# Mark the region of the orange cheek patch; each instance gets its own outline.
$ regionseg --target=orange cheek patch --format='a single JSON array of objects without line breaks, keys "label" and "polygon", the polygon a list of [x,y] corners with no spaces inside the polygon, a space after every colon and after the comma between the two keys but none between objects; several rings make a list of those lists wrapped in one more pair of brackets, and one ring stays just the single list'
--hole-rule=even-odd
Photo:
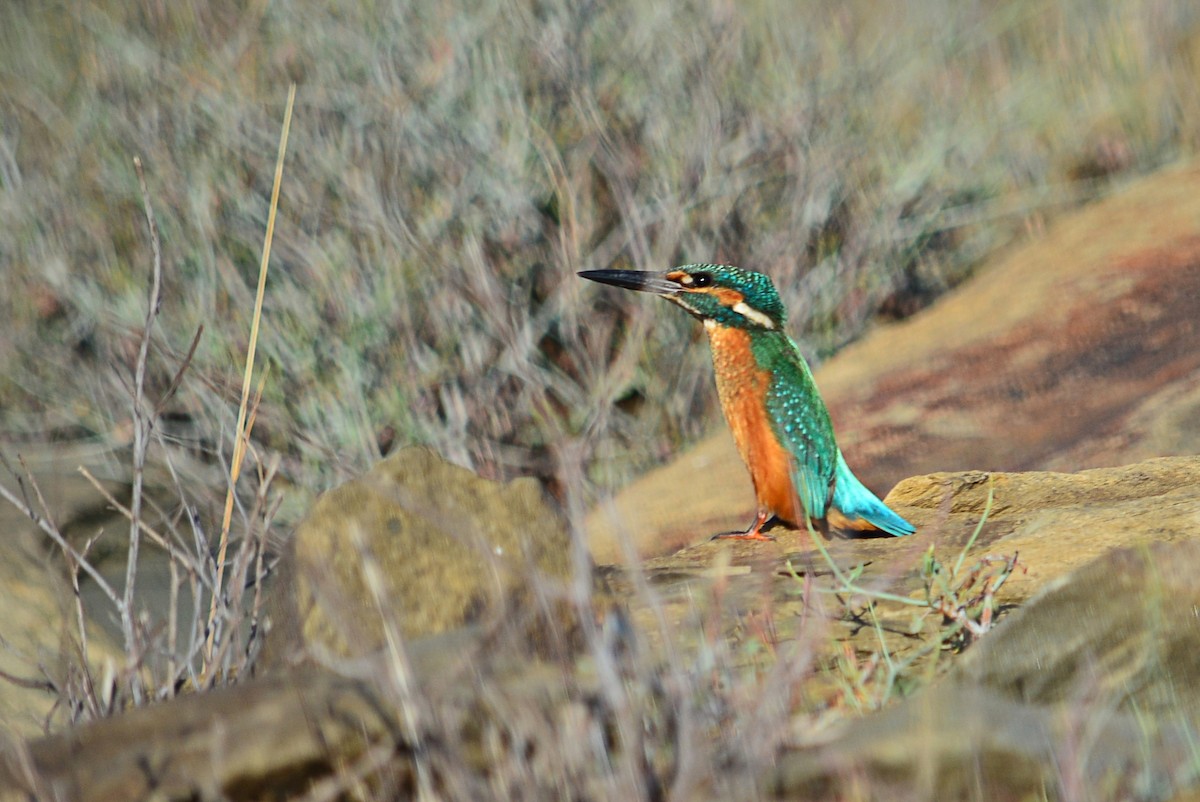
[{"label": "orange cheek patch", "polygon": [[709,291],[717,297],[720,303],[728,308],[744,301],[744,295],[738,291],[726,288],[715,288]]}]

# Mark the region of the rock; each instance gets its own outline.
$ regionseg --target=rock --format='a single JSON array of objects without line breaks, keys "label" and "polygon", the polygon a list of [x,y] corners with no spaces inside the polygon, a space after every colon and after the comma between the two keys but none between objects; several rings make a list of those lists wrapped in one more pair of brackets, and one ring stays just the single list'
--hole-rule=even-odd
[{"label": "rock", "polygon": [[303,674],[263,679],[139,709],[5,751],[0,766],[0,796],[1,800],[58,799],[80,802],[149,799],[281,799],[308,791],[313,783],[343,768],[396,726],[378,694],[364,683],[322,674]]},{"label": "rock", "polygon": [[[535,635],[551,642],[565,634],[553,631],[564,619],[543,615],[552,609],[571,571],[571,547],[564,523],[545,505],[536,481],[524,478],[502,486],[448,463],[425,448],[406,448],[376,465],[368,473],[323,495],[296,531],[269,609],[276,630],[268,638],[266,661],[292,660],[298,647],[317,656],[356,657],[374,652],[384,644],[383,622],[393,620],[404,639],[441,632],[475,622],[521,621],[531,616],[550,628]],[[377,573],[381,581],[372,587],[367,569]]]},{"label": "rock", "polygon": [[647,581],[659,593],[653,605],[630,604],[635,630],[651,631],[660,617],[683,633],[695,618],[696,599],[719,598],[739,633],[765,618],[779,643],[804,642],[803,657],[830,667],[848,650],[864,664],[885,645],[890,665],[903,665],[911,681],[897,683],[896,695],[916,687],[913,697],[860,717],[845,713],[829,730],[812,730],[812,723],[839,698],[825,671],[806,678],[799,693],[819,703],[798,706],[790,748],[775,756],[759,794],[790,798],[966,799],[1017,800],[1031,798],[1162,799],[1194,789],[1194,732],[1200,717],[1200,594],[1194,581],[1200,564],[1200,457],[1165,457],[1125,466],[1066,473],[945,472],[910,478],[896,486],[887,500],[919,527],[911,538],[831,539],[825,545],[835,563],[846,569],[863,564],[858,584],[913,598],[922,596],[920,564],[930,547],[944,566],[953,563],[982,519],[978,538],[963,560],[966,567],[990,555],[1019,554],[1020,564],[996,596],[1000,624],[960,655],[941,650],[920,656],[931,644],[927,632],[911,633],[911,612],[893,603],[875,602],[878,631],[852,616],[825,622],[824,640],[804,641],[805,606],[784,564],[828,574],[807,533],[776,528],[774,544],[701,541],[643,563]]},{"label": "rock", "polygon": [[[4,532],[0,574],[0,636],[5,644],[0,649],[0,670],[9,676],[44,684],[48,676],[61,685],[68,674],[68,667],[79,664],[76,650],[79,637],[65,561],[60,551],[27,516],[5,501],[0,499],[0,532]],[[105,501],[76,470],[84,463],[98,476],[108,476],[103,469],[111,453],[91,446],[45,445],[26,444],[22,454],[63,534],[77,546],[100,531],[105,524],[114,528],[125,523],[104,510]],[[44,687],[25,687],[0,678],[0,734],[25,737],[59,729],[71,722],[56,693]],[[124,666],[124,657],[112,638],[96,622],[112,615],[112,607],[104,599],[87,600],[89,583],[85,576],[81,581],[84,588],[89,652],[86,658],[98,675],[102,675],[104,662]],[[124,548],[121,534],[109,534],[104,540],[121,542],[118,551]],[[108,489],[119,493],[120,481],[107,481]],[[27,480],[23,480],[29,499],[35,498]],[[94,549],[97,554],[106,546],[103,542]]]},{"label": "rock", "polygon": [[[833,559],[840,565],[869,564],[868,576],[877,571],[905,593],[920,589],[912,583],[927,550],[932,547],[943,561],[957,557],[982,519],[983,526],[964,562],[968,565],[988,555],[1019,554],[1021,568],[1004,584],[1002,602],[1021,603],[1056,579],[1114,549],[1163,542],[1189,542],[1200,538],[1194,522],[1200,519],[1200,457],[1167,457],[1116,468],[1102,468],[1072,474],[1049,472],[1007,473],[972,472],[931,474],[904,480],[888,495],[888,503],[917,526],[917,534],[906,537],[833,538],[825,544]],[[772,544],[712,540],[706,536],[674,553],[644,561],[645,569],[665,576],[703,574],[727,555],[729,564],[763,577],[782,573],[786,560],[797,566],[821,563],[808,532],[776,527]],[[993,500],[985,517],[990,491]]]},{"label": "rock", "polygon": [[851,785],[886,788],[888,797],[1024,799],[1058,787],[1065,797],[1161,799],[1194,785],[1195,733],[1200,714],[1200,590],[1193,579],[1200,570],[1200,539],[1116,549],[1051,583],[962,656],[946,681],[925,689],[899,706],[853,721],[830,743],[783,757],[775,781],[782,795],[842,799]]},{"label": "rock", "polygon": [[[65,676],[65,667],[70,661],[66,638],[78,639],[71,629],[73,622],[65,601],[71,597],[71,591],[62,575],[50,568],[44,556],[39,556],[31,546],[29,533],[23,531],[19,537],[8,537],[4,558],[0,562],[0,609],[5,610],[0,633],[7,647],[0,649],[0,670],[9,676],[43,683],[42,668],[57,681]],[[65,723],[63,715],[51,716],[58,696],[48,689],[25,687],[0,678],[0,732],[25,737],[41,733],[46,726],[56,730]],[[104,653],[115,654],[102,636],[98,635],[92,658],[97,659]],[[0,521],[8,521],[12,518],[5,512]]]},{"label": "rock", "polygon": [[[1195,300],[1200,291],[1200,164],[1155,174],[1054,224],[1044,236],[1001,255],[959,288],[909,320],[877,328],[820,367],[815,377],[829,406],[848,462],[867,485],[880,492],[901,478],[933,471],[985,470],[994,471],[1066,470],[1120,465],[1152,457],[1200,452],[1200,348],[1194,347],[1200,332]],[[589,546],[598,564],[619,563],[627,549],[645,556],[668,553],[702,535],[747,525],[753,512],[753,498],[745,470],[722,423],[721,430],[673,462],[635,482],[588,517]],[[680,492],[693,486],[702,475],[705,493]]]},{"label": "rock", "polygon": [[1055,223],[1042,237],[1005,254],[925,312],[893,327],[883,328],[846,349],[821,369],[820,381],[840,425],[844,448],[870,484],[930,470],[1065,470],[1118,465],[1158,456],[1190,454],[1200,450],[1186,410],[1195,410],[1200,353],[1193,346],[1199,327],[1193,300],[1200,289],[1200,201],[1195,192],[1200,164],[1158,173]]},{"label": "rock", "polygon": [[953,545],[964,526],[983,517],[991,481],[993,504],[971,557],[977,558],[987,553],[1018,553],[1025,570],[1013,575],[1005,587],[1011,601],[1023,601],[1059,577],[1117,548],[1143,546],[1155,543],[1193,541],[1200,535],[1193,525],[1200,515],[1200,457],[1167,457],[1116,468],[1101,468],[1070,474],[1052,472],[937,474],[912,478],[897,485],[888,500],[927,525],[928,536],[940,544]]},{"label": "rock", "polygon": [[[823,543],[833,562],[847,573],[861,566],[857,585],[915,599],[926,598],[925,560],[931,552],[948,573],[963,554],[959,578],[948,580],[964,600],[973,595],[962,590],[971,569],[989,559],[1018,555],[1018,566],[995,594],[993,608],[1000,620],[1024,614],[1008,612],[1080,569],[1124,550],[1155,547],[1200,548],[1200,457],[1173,457],[1071,474],[1040,472],[1013,474],[976,472],[936,474],[905,480],[888,499],[919,529],[907,538],[833,538]],[[793,572],[809,573],[821,587],[836,586],[826,560],[816,552],[809,533],[778,528],[773,543],[704,540],[669,555],[646,560],[639,570],[657,595],[647,603],[635,587],[622,588],[635,632],[653,632],[664,619],[674,633],[693,631],[698,599],[718,598],[740,640],[758,625],[778,643],[804,641],[805,658],[822,665],[835,665],[848,650],[868,661],[885,647],[892,663],[906,665],[901,689],[919,686],[950,671],[956,660],[937,644],[944,627],[938,614],[893,602],[875,601],[872,616],[879,629],[837,605],[810,598]],[[843,689],[819,671],[803,687],[813,709],[836,703]],[[1060,642],[1069,666],[1087,662],[1066,634],[1083,611],[1063,618],[1062,630],[1042,639],[1047,650]],[[1012,650],[1032,674],[1039,663],[1053,664],[1055,652],[1036,652],[1029,644],[1014,644]],[[1097,641],[1116,634],[1099,630],[1108,625],[1127,630],[1138,624],[1111,616],[1104,622],[1091,622]],[[825,615],[822,640],[805,640],[814,604]],[[1114,606],[1130,595],[1122,579],[1103,583],[1092,583],[1107,590]],[[1200,667],[1176,660],[1180,678],[1200,685]],[[991,633],[964,654],[987,654]],[[1181,594],[1181,610],[1191,610],[1189,594]],[[966,546],[981,521],[980,533],[968,551]],[[1103,615],[1106,608],[1098,604],[1090,614]],[[864,601],[849,604],[862,610]]]},{"label": "rock", "polygon": [[[389,654],[358,660],[354,677],[337,676],[325,670],[309,668],[244,679],[236,685],[136,709],[59,734],[18,744],[6,744],[0,752],[0,802],[49,799],[77,801],[222,799],[232,802],[319,798],[428,799],[559,798],[564,788],[585,799],[628,798],[613,791],[615,770],[601,767],[610,759],[641,767],[646,755],[619,755],[614,712],[585,660],[569,664],[543,662],[512,641],[491,642],[477,630],[470,628],[407,642],[404,672],[412,691],[404,696],[394,682],[399,670]],[[653,694],[653,709],[665,719],[660,693],[643,686],[629,690],[626,700]],[[422,767],[432,791],[418,794]]]},{"label": "rock", "polygon": [[869,799],[977,799],[997,802],[1036,799],[1163,799],[1174,790],[1188,787],[1187,774],[1193,756],[1188,730],[1176,725],[1153,731],[1134,713],[1115,713],[1102,703],[1077,709],[1023,703],[985,687],[948,682],[928,689],[892,708],[848,722],[844,731],[827,745],[784,753],[769,773],[765,789],[781,798],[814,800]]},{"label": "rock", "polygon": [[1185,542],[1163,542],[1113,550],[1062,579],[1051,583],[988,637],[966,653],[956,668],[956,677],[999,690],[1014,699],[1044,705],[1091,705],[1140,717],[1146,733],[1166,727],[1186,728],[1200,722],[1200,591],[1200,539]]}]

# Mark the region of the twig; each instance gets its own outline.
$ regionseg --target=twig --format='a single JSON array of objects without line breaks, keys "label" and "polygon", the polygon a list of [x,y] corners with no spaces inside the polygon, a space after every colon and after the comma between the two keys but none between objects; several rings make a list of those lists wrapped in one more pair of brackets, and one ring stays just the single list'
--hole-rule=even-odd
[{"label": "twig", "polygon": [[[140,533],[146,534],[152,542],[164,549],[174,561],[177,560],[193,571],[199,572],[197,566],[192,560],[192,556],[173,544],[154,529],[143,521],[138,520],[137,524]],[[133,521],[133,510],[121,504],[99,481],[85,466],[79,466],[78,470],[98,491],[113,508],[129,520]]]},{"label": "twig", "polygon": [[155,407],[154,417],[158,418],[162,413],[166,404],[178,389],[185,373],[193,359],[204,328],[202,322],[198,327],[190,346],[175,375]]},{"label": "twig", "polygon": [[[133,611],[141,532],[140,527],[145,462],[149,443],[149,434],[155,419],[144,410],[146,369],[153,326],[162,303],[162,261],[160,240],[140,157],[135,156],[133,160],[139,184],[153,255],[151,292],[135,367],[134,391],[132,407],[134,424],[133,465],[129,544],[121,619],[127,657],[136,649]],[[140,704],[142,692],[139,682],[131,683],[135,704]]]},{"label": "twig", "polygon": [[280,140],[271,199],[260,267],[260,271],[242,387],[242,392],[235,432],[235,441],[216,563],[216,579],[207,620],[206,656],[211,658],[215,632],[214,625],[223,582],[224,570],[236,483],[240,474],[248,437],[246,418],[253,373],[254,360],[259,330],[268,269],[287,142],[296,90],[296,85],[291,84],[289,91]]},{"label": "twig", "polygon": [[253,578],[254,592],[251,604],[249,629],[243,656],[243,666],[248,665],[253,656],[259,631],[259,622],[261,610],[263,585],[265,581],[264,566],[270,526],[283,499],[277,496],[273,501],[268,498],[267,491],[277,472],[281,459],[278,454],[274,454],[260,478],[259,489],[255,505],[255,519],[261,518],[262,524],[257,542],[253,544],[254,562]]},{"label": "twig", "polygon": [[[235,586],[235,592],[227,594],[223,577],[227,560],[221,559],[214,569],[214,600],[222,602],[226,609],[236,609],[241,599],[241,583],[244,579],[246,567],[241,565],[245,550],[245,544],[251,542],[248,537],[242,540],[243,547],[239,548],[233,562],[242,566],[229,581]],[[229,617],[212,616],[208,619],[205,658],[206,664],[210,666],[221,665],[230,647],[229,632],[225,625]],[[248,435],[253,428],[261,402],[262,395],[269,372],[269,364],[262,376],[250,406],[245,427],[246,437],[243,441],[245,450],[250,450]],[[223,639],[219,648],[215,649],[218,629]],[[258,507],[250,514],[250,519],[257,517]],[[207,677],[209,682],[215,680],[215,675]],[[244,464],[245,452],[241,457]]]},{"label": "twig", "polygon": [[[77,625],[79,633],[78,655],[80,662],[83,688],[85,700],[93,717],[99,714],[99,706],[95,692],[94,680],[88,666],[89,645],[83,601],[79,581],[79,564],[65,549],[63,553],[69,569]],[[99,537],[99,532],[85,543],[82,550],[82,556],[86,559],[91,548]]]},{"label": "twig", "polygon": [[20,677],[0,669],[0,679],[17,686],[28,689],[53,692],[58,690],[56,684],[48,680],[31,679]]},{"label": "twig", "polygon": [[116,607],[120,612],[124,600],[116,592],[108,581],[77,551],[70,544],[53,524],[39,515],[4,485],[0,483],[0,496],[6,500],[29,518],[62,549],[71,555]]},{"label": "twig", "polygon": [[173,560],[168,561],[169,571],[170,591],[168,605],[167,668],[167,681],[164,688],[159,688],[160,698],[169,698],[175,695],[177,672],[178,622],[179,606],[179,593],[181,582],[177,563]]},{"label": "twig", "polygon": [[[184,579],[179,572],[181,560],[172,552],[168,562],[170,581],[170,591],[168,603],[167,666],[165,682],[159,682],[158,695],[161,700],[175,695],[183,670],[179,664],[179,602]],[[190,561],[184,563],[192,594],[193,613],[201,607],[203,598],[200,594],[198,575],[204,568],[204,552],[203,541],[196,542],[194,538],[193,545],[198,549],[199,555],[186,554]],[[180,515],[187,516],[189,521],[194,521],[194,510],[187,501],[182,482],[177,472],[169,450],[163,441],[163,435],[160,429],[156,434],[160,444],[164,449],[164,463],[180,493]],[[182,551],[183,537],[172,518],[156,508],[160,515],[170,528],[173,541],[179,543]],[[198,331],[193,343],[198,342],[200,331]],[[190,634],[194,643],[195,631]],[[199,626],[194,617],[193,626]],[[182,367],[178,375],[182,377]]]}]

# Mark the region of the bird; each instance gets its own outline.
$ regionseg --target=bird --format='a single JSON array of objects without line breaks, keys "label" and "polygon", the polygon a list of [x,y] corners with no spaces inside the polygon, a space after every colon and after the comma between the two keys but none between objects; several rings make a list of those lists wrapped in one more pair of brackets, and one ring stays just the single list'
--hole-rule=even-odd
[{"label": "bird", "polygon": [[774,540],[762,530],[775,519],[800,529],[810,521],[825,535],[830,524],[840,530],[881,531],[894,536],[912,535],[916,528],[884,504],[850,470],[837,444],[830,415],[798,346],[785,332],[786,312],[776,288],[767,274],[730,265],[688,264],[663,272],[617,269],[579,271],[579,277],[615,287],[659,295],[701,321],[708,336],[719,399],[733,438],[752,480],[757,504],[755,519],[747,529],[715,536],[750,540]]}]

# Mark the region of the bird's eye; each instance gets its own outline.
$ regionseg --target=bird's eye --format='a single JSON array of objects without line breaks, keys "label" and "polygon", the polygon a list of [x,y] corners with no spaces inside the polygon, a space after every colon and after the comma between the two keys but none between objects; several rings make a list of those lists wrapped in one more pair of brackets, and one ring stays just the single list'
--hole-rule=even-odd
[{"label": "bird's eye", "polygon": [[700,272],[698,273],[691,274],[692,281],[691,283],[693,287],[703,287],[712,285],[713,281],[712,274]]}]

